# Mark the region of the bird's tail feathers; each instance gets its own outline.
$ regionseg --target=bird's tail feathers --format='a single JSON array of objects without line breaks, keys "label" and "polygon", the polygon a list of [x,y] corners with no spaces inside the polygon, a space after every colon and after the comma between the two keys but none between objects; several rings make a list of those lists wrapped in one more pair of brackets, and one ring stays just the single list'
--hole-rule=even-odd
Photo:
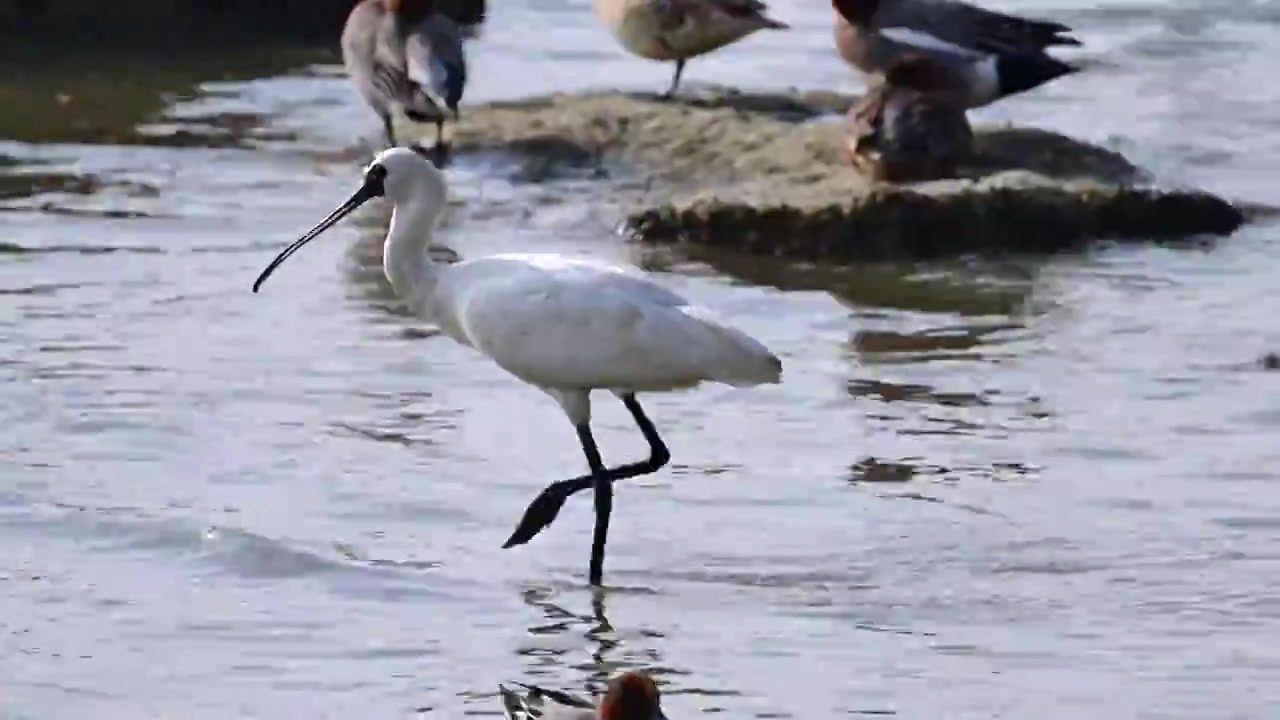
[{"label": "bird's tail feathers", "polygon": [[680,309],[687,315],[696,319],[717,338],[718,342],[708,348],[706,360],[709,379],[736,387],[745,387],[763,384],[773,384],[781,382],[782,366],[780,359],[759,342],[744,332],[726,324],[709,309],[698,306],[686,306]]},{"label": "bird's tail feathers", "polygon": [[1062,76],[1078,72],[1080,68],[1042,53],[1002,54],[996,58],[996,67],[1001,96],[1005,96],[1027,91]]}]

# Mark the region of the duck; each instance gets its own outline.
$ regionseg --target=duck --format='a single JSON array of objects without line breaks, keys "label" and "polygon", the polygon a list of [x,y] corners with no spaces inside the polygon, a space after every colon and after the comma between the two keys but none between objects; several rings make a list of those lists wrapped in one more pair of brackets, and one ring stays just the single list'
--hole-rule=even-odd
[{"label": "duck", "polygon": [[835,14],[835,46],[843,59],[870,80],[881,76],[890,64],[908,53],[923,54],[953,69],[955,86],[966,89],[965,107],[973,109],[1038,87],[1060,77],[1078,72],[1081,68],[1048,55],[1047,49],[1054,46],[1080,46],[1070,27],[1057,22],[1023,18],[989,10],[958,0],[831,0]]},{"label": "duck", "polygon": [[627,671],[612,678],[598,703],[567,693],[519,683],[527,692],[523,695],[502,685],[499,688],[507,720],[667,720],[661,705],[660,691],[650,675],[640,671]]},{"label": "duck", "polygon": [[759,0],[593,0],[593,14],[603,23],[626,50],[640,57],[652,60],[676,62],[670,88],[659,97],[670,100],[677,92],[686,63],[690,59],[719,49],[764,29],[789,29],[789,25],[768,16],[766,5]]},{"label": "duck", "polygon": [[884,82],[874,87],[849,109],[842,155],[852,164],[878,182],[914,182],[954,176],[959,165],[972,151],[973,133],[966,116],[964,89],[956,87],[953,68],[922,54],[908,54],[890,64],[886,70]]},{"label": "duck", "polygon": [[341,37],[341,47],[344,65],[357,93],[381,118],[388,148],[398,145],[391,118],[396,109],[412,121],[436,124],[436,148],[443,147],[443,129],[448,113],[456,122],[467,79],[467,68],[463,44],[465,39],[476,36],[486,17],[486,0],[458,0],[437,6],[436,0],[361,0],[348,15]]}]

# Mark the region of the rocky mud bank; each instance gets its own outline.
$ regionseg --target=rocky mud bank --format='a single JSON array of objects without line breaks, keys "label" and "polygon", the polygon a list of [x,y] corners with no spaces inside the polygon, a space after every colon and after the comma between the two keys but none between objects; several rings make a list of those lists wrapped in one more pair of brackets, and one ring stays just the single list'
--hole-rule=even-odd
[{"label": "rocky mud bank", "polygon": [[624,205],[625,228],[636,241],[658,243],[689,242],[805,259],[860,260],[933,257],[986,252],[1053,252],[1098,239],[1145,242],[1230,234],[1247,220],[1246,210],[1219,196],[1197,189],[1160,187],[1121,154],[1049,131],[1026,127],[975,127],[974,153],[953,178],[908,184],[877,183],[853,167],[843,153],[844,113],[856,98],[828,93],[751,94],[710,87],[667,102],[649,94],[604,93],[551,96],[467,107],[451,141],[454,154],[500,152],[521,158],[520,178],[542,182],[565,176],[592,177],[614,184],[609,198]]}]

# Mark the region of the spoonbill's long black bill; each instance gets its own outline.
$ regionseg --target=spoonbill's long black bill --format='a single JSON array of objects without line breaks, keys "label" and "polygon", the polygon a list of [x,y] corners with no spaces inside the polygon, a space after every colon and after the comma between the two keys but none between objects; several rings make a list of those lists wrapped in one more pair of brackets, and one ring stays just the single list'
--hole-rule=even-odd
[{"label": "spoonbill's long black bill", "polygon": [[370,172],[365,182],[351,197],[302,237],[283,250],[264,270],[255,281],[252,290],[256,293],[271,274],[287,259],[302,247],[371,199],[382,196],[384,191],[381,177]]}]

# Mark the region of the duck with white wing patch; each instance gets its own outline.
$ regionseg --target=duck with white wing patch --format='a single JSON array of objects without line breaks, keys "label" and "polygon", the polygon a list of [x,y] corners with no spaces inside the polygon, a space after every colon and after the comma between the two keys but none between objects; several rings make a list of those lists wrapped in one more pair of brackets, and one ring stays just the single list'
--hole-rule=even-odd
[{"label": "duck with white wing patch", "polygon": [[954,87],[963,91],[967,108],[981,107],[999,99],[1033,89],[1060,77],[1078,72],[1079,68],[1048,55],[1045,49],[1058,45],[1079,46],[1067,26],[1051,21],[1027,19],[983,9],[959,0],[831,0],[836,17],[835,39],[838,52],[848,63],[870,78],[881,78],[888,67],[908,55],[920,53],[950,70]]}]

